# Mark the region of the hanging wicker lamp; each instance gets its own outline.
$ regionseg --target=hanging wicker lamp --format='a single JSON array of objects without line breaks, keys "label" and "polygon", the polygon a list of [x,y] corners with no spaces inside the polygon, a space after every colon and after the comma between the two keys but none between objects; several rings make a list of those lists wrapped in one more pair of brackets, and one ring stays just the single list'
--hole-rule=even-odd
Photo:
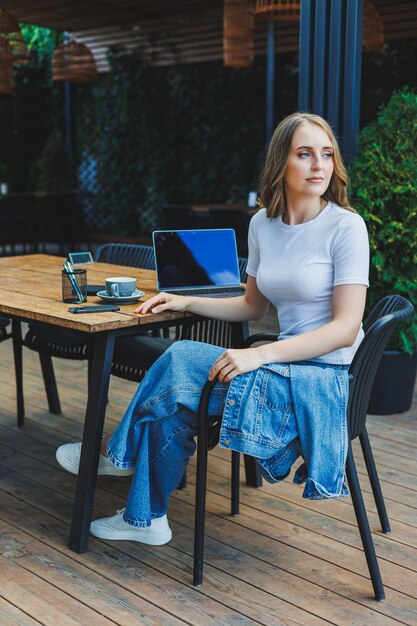
[{"label": "hanging wicker lamp", "polygon": [[12,62],[18,64],[26,64],[29,59],[29,54],[22,36],[18,22],[14,16],[4,9],[0,9],[0,40],[5,41],[9,44],[10,50],[12,57]]},{"label": "hanging wicker lamp", "polygon": [[225,0],[224,5],[224,24],[223,51],[224,65],[232,67],[249,67],[253,65],[254,61],[254,43],[253,39],[254,21],[253,4],[252,0]]},{"label": "hanging wicker lamp", "polygon": [[377,10],[371,2],[367,0],[364,1],[363,23],[362,48],[364,53],[380,49],[384,43],[384,30],[382,18]]},{"label": "hanging wicker lamp", "polygon": [[12,55],[8,41],[4,39],[0,39],[0,93],[6,94],[10,94],[13,90],[13,69],[12,67],[13,63],[12,59]]},{"label": "hanging wicker lamp", "polygon": [[56,81],[83,82],[88,83],[98,81],[98,74],[96,62],[94,56],[86,44],[69,41],[59,45],[54,51],[52,59],[52,80]]},{"label": "hanging wicker lamp", "polygon": [[300,18],[301,4],[300,0],[256,0],[255,7],[255,14],[261,17],[272,20],[280,21],[297,22]]}]

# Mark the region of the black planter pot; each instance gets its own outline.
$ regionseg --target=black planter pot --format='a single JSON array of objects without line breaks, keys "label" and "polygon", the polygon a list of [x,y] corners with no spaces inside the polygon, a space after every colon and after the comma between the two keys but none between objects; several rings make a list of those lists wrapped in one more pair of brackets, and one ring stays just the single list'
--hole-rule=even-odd
[{"label": "black planter pot", "polygon": [[405,412],[409,410],[411,406],[416,378],[417,366],[417,352],[411,355],[400,352],[390,351],[386,351],[383,355],[376,376],[372,390],[368,410],[368,414],[384,415],[388,415]]}]

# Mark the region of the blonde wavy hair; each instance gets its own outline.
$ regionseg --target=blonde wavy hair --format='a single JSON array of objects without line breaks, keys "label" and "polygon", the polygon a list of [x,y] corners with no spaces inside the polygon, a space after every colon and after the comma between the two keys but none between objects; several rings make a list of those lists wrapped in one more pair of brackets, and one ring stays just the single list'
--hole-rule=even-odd
[{"label": "blonde wavy hair", "polygon": [[322,197],[326,200],[334,203],[349,211],[356,211],[350,206],[347,195],[347,190],[349,183],[349,178],[343,162],[337,140],[330,125],[319,115],[308,113],[296,112],[283,119],[274,132],[268,150],[260,182],[260,191],[259,195],[260,205],[267,209],[267,217],[274,218],[283,214],[286,208],[286,200],[284,182],[284,177],[294,135],[297,129],[301,126],[308,123],[317,125],[327,134],[330,139],[333,150],[333,156],[334,170],[328,187]]}]

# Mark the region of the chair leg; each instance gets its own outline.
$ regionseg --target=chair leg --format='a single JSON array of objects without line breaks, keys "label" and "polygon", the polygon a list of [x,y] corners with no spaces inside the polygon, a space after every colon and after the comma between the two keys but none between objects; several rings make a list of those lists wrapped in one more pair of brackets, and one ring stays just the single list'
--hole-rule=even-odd
[{"label": "chair leg", "polygon": [[231,516],[239,516],[239,510],[240,472],[240,453],[232,450],[231,463],[232,470],[231,475]]},{"label": "chair leg", "polygon": [[385,533],[390,533],[391,529],[386,509],[381,487],[369,439],[366,427],[359,437],[364,458],[375,501],[381,525],[382,531]]},{"label": "chair leg", "polygon": [[185,470],[180,482],[178,485],[177,489],[181,490],[182,489],[186,488],[187,482],[187,474],[186,470]]},{"label": "chair leg", "polygon": [[49,408],[49,411],[54,414],[61,414],[61,409],[58,391],[53,367],[52,358],[47,353],[39,352],[40,361]]},{"label": "chair leg", "polygon": [[204,544],[206,502],[207,475],[208,453],[207,419],[208,405],[211,391],[217,380],[206,382],[201,396],[198,414],[197,460],[196,488],[195,489],[195,513],[194,546],[193,586],[202,586],[203,576]]},{"label": "chair leg", "polygon": [[351,444],[349,441],[349,445],[346,468],[347,476],[356,517],[369,570],[376,600],[381,601],[385,599],[384,589],[377,559],[367,516],[357,474],[352,452]]},{"label": "chair leg", "polygon": [[246,485],[257,488],[262,486],[262,475],[259,466],[253,456],[244,455],[244,459],[246,478]]},{"label": "chair leg", "polygon": [[14,356],[16,384],[17,408],[17,423],[18,427],[23,427],[25,414],[24,405],[23,382],[23,370],[22,347],[22,342],[21,325],[20,321],[14,319],[12,322],[12,339]]}]

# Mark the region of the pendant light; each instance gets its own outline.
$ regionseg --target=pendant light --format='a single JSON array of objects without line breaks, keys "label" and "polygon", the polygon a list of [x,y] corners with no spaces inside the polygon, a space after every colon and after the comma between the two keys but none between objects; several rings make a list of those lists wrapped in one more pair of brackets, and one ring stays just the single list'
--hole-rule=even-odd
[{"label": "pendant light", "polygon": [[363,15],[363,25],[362,48],[363,52],[368,52],[380,49],[384,43],[384,33],[383,22],[379,13],[373,4],[369,1],[365,0]]},{"label": "pendant light", "polygon": [[13,65],[14,64],[26,64],[29,59],[29,54],[22,36],[18,22],[14,16],[3,8],[0,8],[0,40],[8,43]]},{"label": "pendant light", "polygon": [[96,82],[98,79],[98,74],[96,62],[94,56],[88,46],[82,43],[77,43],[73,39],[59,45],[54,51],[52,59],[52,80],[57,81],[67,81],[75,83],[85,83]]},{"label": "pendant light", "polygon": [[256,0],[255,7],[255,14],[270,20],[293,22],[299,21],[301,9],[301,4],[300,0]]},{"label": "pendant light", "polygon": [[224,5],[224,24],[223,51],[224,65],[231,67],[251,67],[254,62],[254,44],[253,37],[254,21],[253,4],[252,0],[225,0]]}]

